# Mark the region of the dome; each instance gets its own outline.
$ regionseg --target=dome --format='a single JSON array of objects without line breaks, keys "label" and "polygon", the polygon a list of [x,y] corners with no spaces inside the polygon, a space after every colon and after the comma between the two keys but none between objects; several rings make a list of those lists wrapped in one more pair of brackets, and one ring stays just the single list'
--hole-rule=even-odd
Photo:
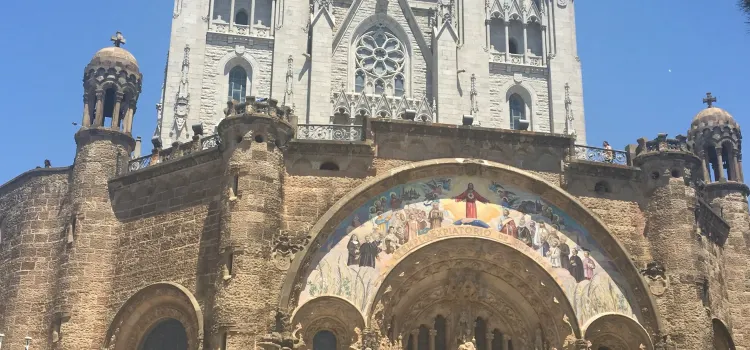
[{"label": "dome", "polygon": [[733,117],[726,111],[720,108],[711,106],[698,113],[693,119],[691,125],[691,129],[695,129],[699,128],[729,125],[735,127],[739,127]]},{"label": "dome", "polygon": [[89,64],[88,67],[95,66],[102,66],[106,67],[119,66],[123,68],[135,70],[131,73],[139,73],[139,68],[138,63],[135,57],[128,51],[120,46],[125,43],[125,40],[119,31],[111,40],[114,42],[115,46],[107,47],[100,50],[94,55]]}]

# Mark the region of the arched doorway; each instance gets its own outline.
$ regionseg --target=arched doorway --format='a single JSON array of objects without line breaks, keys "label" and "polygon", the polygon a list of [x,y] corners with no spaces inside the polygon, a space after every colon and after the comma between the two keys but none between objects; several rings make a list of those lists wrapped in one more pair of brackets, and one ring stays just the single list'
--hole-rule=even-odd
[{"label": "arched doorway", "polygon": [[139,350],[187,350],[187,335],[185,327],[181,323],[180,321],[170,318],[159,323],[151,330],[145,338]]},{"label": "arched doorway", "polygon": [[722,321],[716,319],[712,319],[713,335],[713,341],[714,349],[719,350],[735,350],[735,346],[729,331]]},{"label": "arched doorway", "polygon": [[473,342],[476,349],[507,348],[532,348],[537,345],[561,346],[567,337],[579,338],[580,334],[574,311],[552,273],[550,265],[535,260],[530,249],[512,237],[487,229],[464,227],[437,229],[431,233],[433,239],[400,259],[384,279],[371,305],[369,327],[384,332],[390,330],[392,341],[402,340],[404,347],[416,350],[430,350],[433,343],[436,349],[457,349],[462,343]]}]

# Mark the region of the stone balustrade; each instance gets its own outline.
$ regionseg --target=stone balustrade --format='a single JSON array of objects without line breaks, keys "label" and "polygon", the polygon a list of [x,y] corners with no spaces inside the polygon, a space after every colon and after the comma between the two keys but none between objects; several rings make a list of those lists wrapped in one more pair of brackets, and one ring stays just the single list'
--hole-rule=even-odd
[{"label": "stone balustrade", "polygon": [[344,141],[364,141],[365,137],[364,129],[364,125],[348,125],[322,124],[299,124],[297,128],[296,138],[300,140],[321,140]]},{"label": "stone balustrade", "polygon": [[580,145],[575,145],[574,159],[593,162],[614,164],[627,166],[632,164],[626,152],[622,151],[602,148]]}]

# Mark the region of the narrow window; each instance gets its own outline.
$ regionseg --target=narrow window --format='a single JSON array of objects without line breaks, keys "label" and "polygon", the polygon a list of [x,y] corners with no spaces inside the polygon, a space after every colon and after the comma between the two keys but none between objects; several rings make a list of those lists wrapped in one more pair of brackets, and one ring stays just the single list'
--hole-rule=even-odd
[{"label": "narrow window", "polygon": [[245,102],[246,95],[247,79],[247,74],[245,70],[240,66],[236,66],[230,71],[229,78],[229,90],[228,94],[229,100],[235,100],[241,102]]},{"label": "narrow window", "polygon": [[518,43],[517,42],[514,38],[510,38],[509,41],[509,52],[512,54],[520,54],[518,47]]},{"label": "narrow window", "polygon": [[404,78],[402,75],[398,75],[395,77],[394,86],[394,94],[396,97],[400,97],[404,95],[405,91],[404,86]]},{"label": "narrow window", "polygon": [[420,325],[418,334],[417,343],[417,349],[420,350],[429,350],[429,332],[428,328],[424,325]]},{"label": "narrow window", "polygon": [[385,85],[383,81],[383,80],[378,79],[375,83],[375,88],[374,90],[376,94],[380,94],[384,93],[385,89]]},{"label": "narrow window", "polygon": [[331,332],[327,330],[324,330],[317,332],[313,338],[313,350],[337,350],[337,340],[335,335]]},{"label": "narrow window", "polygon": [[235,24],[242,25],[248,25],[249,21],[249,19],[246,11],[244,10],[239,10],[235,16]]},{"label": "narrow window", "polygon": [[509,97],[509,102],[510,120],[511,128],[515,130],[520,130],[524,129],[521,124],[521,120],[525,120],[525,104],[522,98],[518,94],[514,94]]},{"label": "narrow window", "polygon": [[533,2],[537,9],[541,10],[542,9],[541,4],[541,0],[533,0]]},{"label": "narrow window", "polygon": [[[114,108],[115,104],[115,89],[111,88],[106,90],[104,98],[104,108],[103,106],[104,116],[105,120],[113,117]],[[105,123],[106,124],[106,121],[102,121]],[[111,119],[109,122],[111,123]]]},{"label": "narrow window", "polygon": [[363,91],[365,87],[365,72],[361,70],[356,71],[355,80],[355,92],[359,93]]},{"label": "narrow window", "polygon": [[227,259],[227,268],[229,275],[229,276],[233,276],[233,261],[234,255],[233,253],[229,253]]},{"label": "narrow window", "polygon": [[225,350],[227,349],[228,341],[228,337],[227,332],[224,332],[222,335],[221,346],[221,350]]},{"label": "narrow window", "polygon": [[235,174],[233,177],[232,185],[231,190],[231,197],[236,198],[238,195],[239,176]]},{"label": "narrow window", "polygon": [[486,328],[486,324],[485,320],[480,317],[475,320],[475,325],[474,336],[477,350],[488,350],[487,348],[486,337],[487,339],[486,333],[487,329]]},{"label": "narrow window", "polygon": [[434,327],[437,332],[435,340],[435,350],[447,350],[446,323],[446,319],[442,315],[438,315],[435,319]]}]

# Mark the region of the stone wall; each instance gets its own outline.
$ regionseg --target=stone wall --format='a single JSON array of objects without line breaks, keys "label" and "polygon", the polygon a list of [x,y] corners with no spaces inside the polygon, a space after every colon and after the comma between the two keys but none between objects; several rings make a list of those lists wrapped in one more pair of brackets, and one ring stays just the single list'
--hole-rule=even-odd
[{"label": "stone wall", "polygon": [[30,170],[0,187],[0,271],[0,332],[6,335],[5,344],[22,344],[24,336],[30,336],[35,339],[46,339],[49,335],[56,282],[57,252],[62,248],[69,209],[66,204],[70,167]]},{"label": "stone wall", "polygon": [[114,179],[111,184],[114,189],[113,200],[114,211],[121,224],[117,229],[117,263],[114,270],[114,294],[111,299],[111,318],[118,311],[125,301],[139,290],[154,283],[166,281],[178,283],[188,289],[198,300],[202,307],[210,300],[215,274],[215,266],[218,255],[218,243],[220,180],[221,173],[220,160],[216,158],[195,166],[173,171],[147,178],[137,178],[148,174],[133,174]]}]

